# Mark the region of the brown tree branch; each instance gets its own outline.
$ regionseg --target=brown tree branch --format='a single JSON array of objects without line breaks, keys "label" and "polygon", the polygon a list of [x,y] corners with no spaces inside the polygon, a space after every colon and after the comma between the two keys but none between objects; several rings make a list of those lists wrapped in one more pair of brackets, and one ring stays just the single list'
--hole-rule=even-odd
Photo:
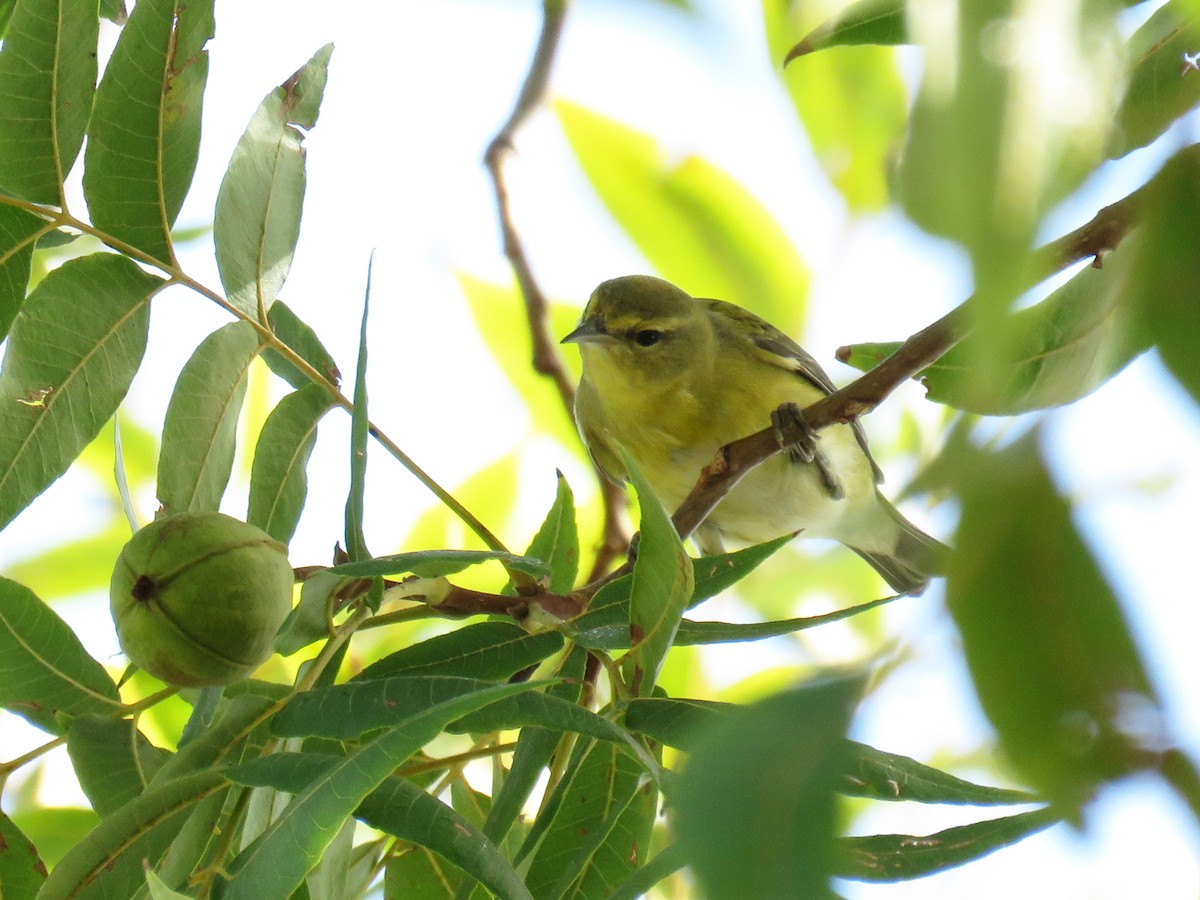
[{"label": "brown tree branch", "polygon": [[[568,0],[544,0],[542,27],[530,67],[511,114],[490,143],[484,158],[493,183],[504,252],[512,267],[523,298],[531,340],[532,366],[535,371],[550,378],[554,383],[568,416],[573,416],[575,384],[563,363],[556,336],[551,331],[546,297],[537,283],[512,215],[504,169],[513,152],[515,135],[544,99],[567,11]],[[621,515],[627,503],[623,489],[611,483],[597,470],[605,512],[602,540],[588,581],[598,579],[619,555],[625,552],[629,543]]]}]

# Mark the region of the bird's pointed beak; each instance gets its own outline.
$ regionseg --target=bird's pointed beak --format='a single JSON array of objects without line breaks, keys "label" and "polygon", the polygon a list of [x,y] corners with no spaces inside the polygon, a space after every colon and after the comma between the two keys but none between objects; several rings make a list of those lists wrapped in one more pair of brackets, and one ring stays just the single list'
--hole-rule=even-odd
[{"label": "bird's pointed beak", "polygon": [[603,317],[593,316],[582,321],[575,329],[562,339],[561,343],[590,343],[599,342],[609,338],[610,336],[606,329]]}]

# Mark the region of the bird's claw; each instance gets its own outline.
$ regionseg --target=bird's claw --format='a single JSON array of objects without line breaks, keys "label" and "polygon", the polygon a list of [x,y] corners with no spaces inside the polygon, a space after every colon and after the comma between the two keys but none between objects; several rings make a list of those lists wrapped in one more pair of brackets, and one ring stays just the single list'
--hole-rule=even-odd
[{"label": "bird's claw", "polygon": [[[829,459],[818,447],[819,434],[808,425],[798,404],[791,402],[782,404],[770,414],[777,442],[784,448],[793,462],[814,464],[819,472],[823,486],[830,498],[836,500],[844,499],[845,487],[837,476]],[[789,443],[786,436],[800,435]]]}]

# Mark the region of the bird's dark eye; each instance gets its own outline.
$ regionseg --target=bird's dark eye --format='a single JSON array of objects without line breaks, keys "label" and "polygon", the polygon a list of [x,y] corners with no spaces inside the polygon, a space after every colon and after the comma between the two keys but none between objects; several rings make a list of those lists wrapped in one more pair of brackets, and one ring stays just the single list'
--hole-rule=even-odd
[{"label": "bird's dark eye", "polygon": [[639,346],[646,347],[652,346],[660,341],[663,336],[663,332],[653,329],[646,329],[637,331],[633,335],[633,339]]}]

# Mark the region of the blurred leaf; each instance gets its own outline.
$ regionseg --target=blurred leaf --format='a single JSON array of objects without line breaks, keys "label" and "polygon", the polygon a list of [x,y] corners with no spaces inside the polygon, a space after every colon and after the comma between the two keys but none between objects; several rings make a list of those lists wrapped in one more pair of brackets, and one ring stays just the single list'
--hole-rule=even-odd
[{"label": "blurred leaf", "polygon": [[27,809],[13,813],[13,821],[36,847],[46,867],[54,867],[61,858],[87,834],[94,828],[98,821],[96,813],[89,809],[66,807],[43,807]]},{"label": "blurred leaf", "polygon": [[129,526],[122,516],[115,514],[105,529],[97,534],[53,546],[42,552],[5,566],[8,577],[28,587],[40,596],[53,599],[98,590],[107,591],[114,564],[121,550],[131,535]]},{"label": "blurred leaf", "polygon": [[66,726],[59,715],[72,716],[93,713],[101,715],[117,713],[122,709],[116,686],[100,664],[87,654],[74,632],[28,588],[8,579],[0,578],[0,705],[16,713],[38,727],[53,734],[62,734]]},{"label": "blurred leaf", "polygon": [[0,811],[0,888],[3,892],[4,900],[33,900],[46,877],[46,867],[39,855],[36,847],[6,814]]},{"label": "blurred leaf", "polygon": [[[778,70],[823,170],[854,211],[880,210],[888,201],[887,175],[898,152],[908,114],[908,102],[894,54],[882,48],[843,46],[793,62],[786,70]],[[772,62],[794,57],[798,26],[809,16],[806,3],[763,0],[767,42]],[[881,4],[872,0],[870,14],[857,13],[856,20],[867,19],[867,24],[838,31],[845,39],[831,38],[829,44],[891,43],[878,32],[904,20],[903,4],[888,0]],[[843,15],[855,15],[855,6]]]},{"label": "blurred leaf", "polygon": [[[231,878],[226,900],[253,900],[265,896],[288,896],[317,862],[328,843],[363,799],[386,780],[394,769],[435,736],[450,722],[496,700],[530,689],[528,684],[494,686],[432,704],[413,714],[393,719],[392,725],[342,759],[323,777],[297,794],[259,840],[239,854],[229,866]],[[229,775],[236,777],[236,768]]]},{"label": "blurred leaf", "polygon": [[648,894],[653,887],[686,865],[686,858],[679,844],[673,843],[660,851],[643,866],[639,869],[634,870],[627,880],[617,886],[609,896],[607,900],[636,900]]},{"label": "blurred leaf", "polygon": [[[388,777],[364,799],[354,812],[355,818],[398,839],[426,847],[468,872],[502,897],[526,898],[531,896],[512,866],[497,849],[470,821],[411,782],[395,777]],[[340,763],[340,758],[309,753],[297,754],[275,754],[242,766],[236,774],[241,783],[263,785],[298,794],[323,778]]]},{"label": "blurred leaf", "polygon": [[1190,0],[1171,0],[1158,9],[1129,39],[1127,50],[1130,60],[1130,70],[1123,99],[1117,112],[1107,151],[1109,158],[1116,158],[1150,143],[1162,134],[1179,118],[1200,103],[1200,77],[1180,64],[1185,54],[1195,54],[1200,48],[1200,11]]},{"label": "blurred leaf", "polygon": [[214,32],[213,0],[140,0],[120,34],[96,93],[88,133],[83,184],[88,208],[95,226],[163,262],[174,262],[170,231],[188,191],[198,158],[203,97],[208,71],[208,53],[204,48]]},{"label": "blurred leaf", "polygon": [[157,495],[162,507],[161,517],[189,511],[214,511],[218,509],[232,470],[237,422],[246,391],[248,371],[259,350],[259,336],[248,322],[233,322],[214,331],[203,340],[181,370],[166,412],[158,470]]},{"label": "blurred leaf", "polygon": [[692,561],[686,552],[669,514],[655,495],[631,457],[621,450],[625,469],[636,491],[641,512],[639,539],[630,588],[629,619],[630,651],[622,661],[622,666],[634,696],[646,696],[652,693],[664,658],[674,642],[681,615],[692,595],[694,577]]},{"label": "blurred leaf", "polygon": [[[498,286],[460,274],[459,282],[465,296],[479,336],[485,343],[497,365],[523,400],[536,430],[549,435],[585,459],[572,416],[565,408],[552,380],[538,374],[530,364],[529,341],[523,303],[516,288]],[[550,329],[554,335],[565,335],[577,325],[579,308],[550,304]],[[574,354],[566,354],[565,362],[574,365],[574,375],[579,376]]]},{"label": "blurred leaf", "polygon": [[[272,330],[279,339],[297,353],[333,385],[340,386],[341,374],[336,364],[312,328],[302,320],[280,299],[271,305],[268,315],[268,321]],[[262,351],[262,357],[274,373],[286,381],[295,389],[300,390],[312,382],[306,376],[278,351],[268,346]]]},{"label": "blurred leaf", "polygon": [[288,274],[299,234],[306,181],[303,141],[305,130],[315,127],[325,85],[332,44],[327,44],[285,82],[266,97],[255,113],[235,149],[218,194],[214,222],[214,238],[218,267],[229,302],[256,320],[270,309]]},{"label": "blurred leaf", "polygon": [[149,781],[162,765],[169,754],[150,744],[137,728],[135,720],[91,715],[74,718],[67,732],[67,747],[75,773],[93,808],[103,817],[142,793]]},{"label": "blurred leaf", "polygon": [[808,275],[790,240],[766,209],[729,175],[694,155],[672,165],[653,138],[571,102],[559,101],[554,106],[578,162],[610,213],[661,275],[693,295],[726,299],[753,310],[788,334],[795,334],[804,322]]},{"label": "blurred leaf", "polygon": [[66,263],[52,272],[33,290],[15,321],[0,371],[0,395],[11,400],[0,408],[0,528],[8,523],[64,471],[101,429],[123,399],[145,351],[150,298],[165,284],[162,280],[144,272],[129,259],[109,254],[98,254]]},{"label": "blurred leaf", "polygon": [[[30,277],[33,248],[40,235],[45,233],[45,222],[21,209],[0,205],[0,340],[6,337],[24,300]],[[3,140],[0,138],[0,153],[3,153]],[[0,121],[0,130],[5,125]],[[4,51],[0,50],[0,61]]]},{"label": "blurred leaf", "polygon": [[402,897],[406,900],[447,900],[454,896],[453,888],[462,881],[462,871],[424,847],[412,846],[388,855],[384,875],[384,894],[385,898]]},{"label": "blurred leaf", "polygon": [[307,465],[316,441],[318,424],[332,405],[332,397],[324,386],[309,383],[283,398],[266,419],[258,438],[251,474],[247,521],[260,528],[285,545],[290,542],[303,509],[307,493]]},{"label": "blurred leaf", "polygon": [[473,565],[492,560],[499,560],[508,568],[513,568],[539,577],[547,573],[546,564],[542,561],[499,551],[485,550],[421,550],[376,557],[358,562],[352,562],[330,567],[327,572],[341,576],[368,577],[406,573],[412,573],[424,578],[435,578],[457,573]]},{"label": "blurred leaf", "polygon": [[[120,421],[120,438],[122,462],[129,483],[136,487],[151,484],[156,475],[160,443],[159,437],[140,425],[126,414]],[[77,463],[85,467],[99,481],[106,483],[112,480],[114,474],[116,442],[115,418],[110,418],[104,425],[98,435],[85,448],[77,459]]]},{"label": "blurred leaf", "polygon": [[1030,434],[1004,450],[965,454],[961,462],[961,517],[947,575],[947,605],[962,636],[963,650],[983,709],[996,728],[1009,758],[1028,781],[1072,818],[1101,784],[1145,766],[1161,722],[1159,705],[1115,598],[1072,522],[1069,505],[1055,490],[1039,456],[1036,435]]},{"label": "blurred leaf", "polygon": [[23,0],[12,9],[0,52],[0,132],[0,186],[18,196],[33,202],[66,207],[62,185],[80,150],[88,120],[97,71],[98,22],[93,0]]},{"label": "blurred leaf", "polygon": [[[845,7],[837,14],[824,22],[791,48],[783,59],[784,66],[796,58],[829,47],[869,44],[890,45],[908,43],[905,0],[859,0]],[[764,9],[770,24],[772,16],[782,16],[792,4],[789,0],[764,0]],[[772,38],[772,60],[779,55]],[[768,34],[772,27],[768,23]]]},{"label": "blurred leaf", "polygon": [[[614,744],[593,742],[567,767],[551,823],[540,838],[529,865],[526,882],[532,894],[538,897],[607,898],[612,885],[625,880],[648,851],[658,792],[652,783],[641,784],[645,769]],[[548,814],[543,812],[538,822]]]},{"label": "blurred leaf", "polygon": [[490,681],[502,680],[545,659],[563,647],[563,637],[553,632],[529,633],[513,622],[490,621],[469,624],[452,631],[400,649],[368,666],[352,680],[363,681],[401,675],[448,675]]},{"label": "blurred leaf", "polygon": [[1197,299],[1200,288],[1200,256],[1197,252],[1196,236],[1200,232],[1200,149],[1192,146],[1169,160],[1151,183],[1142,214],[1142,225],[1132,238],[1133,271],[1131,281],[1135,309],[1146,334],[1157,346],[1163,362],[1196,401],[1200,403],[1200,375],[1197,364],[1197,348],[1200,344],[1200,310]]},{"label": "blurred leaf", "polygon": [[676,806],[675,831],[689,864],[707,895],[715,897],[821,897],[828,896],[837,816],[834,792],[842,763],[843,736],[862,685],[858,678],[845,678],[814,683],[776,695],[751,706],[736,709],[697,737],[688,763],[672,795]]},{"label": "blurred leaf", "polygon": [[[1148,346],[1144,335],[1134,323],[1129,300],[1136,251],[1124,246],[1105,255],[1103,268],[1085,267],[1041,302],[1019,310],[994,323],[988,331],[975,331],[917,377],[927,388],[927,399],[980,415],[1010,415],[1072,403],[1101,386]],[[853,345],[844,361],[866,372],[891,354],[900,343]],[[1002,355],[988,366],[982,364],[985,345],[1003,344]]]},{"label": "blurred leaf", "polygon": [[870,882],[893,882],[922,877],[963,865],[1045,829],[1059,821],[1061,817],[1048,807],[1028,812],[950,828],[932,835],[918,836],[892,834],[841,838],[837,843],[835,868],[839,877]]},{"label": "blurred leaf", "polygon": [[550,593],[565,594],[573,589],[578,572],[579,556],[579,538],[576,524],[574,498],[566,480],[560,471],[557,475],[555,500],[545,520],[526,551],[526,557],[544,560],[549,568],[550,578],[547,588]]},{"label": "blurred leaf", "polygon": [[151,900],[187,900],[187,895],[175,891],[171,889],[157,876],[153,870],[147,869],[145,872],[146,884]]}]

